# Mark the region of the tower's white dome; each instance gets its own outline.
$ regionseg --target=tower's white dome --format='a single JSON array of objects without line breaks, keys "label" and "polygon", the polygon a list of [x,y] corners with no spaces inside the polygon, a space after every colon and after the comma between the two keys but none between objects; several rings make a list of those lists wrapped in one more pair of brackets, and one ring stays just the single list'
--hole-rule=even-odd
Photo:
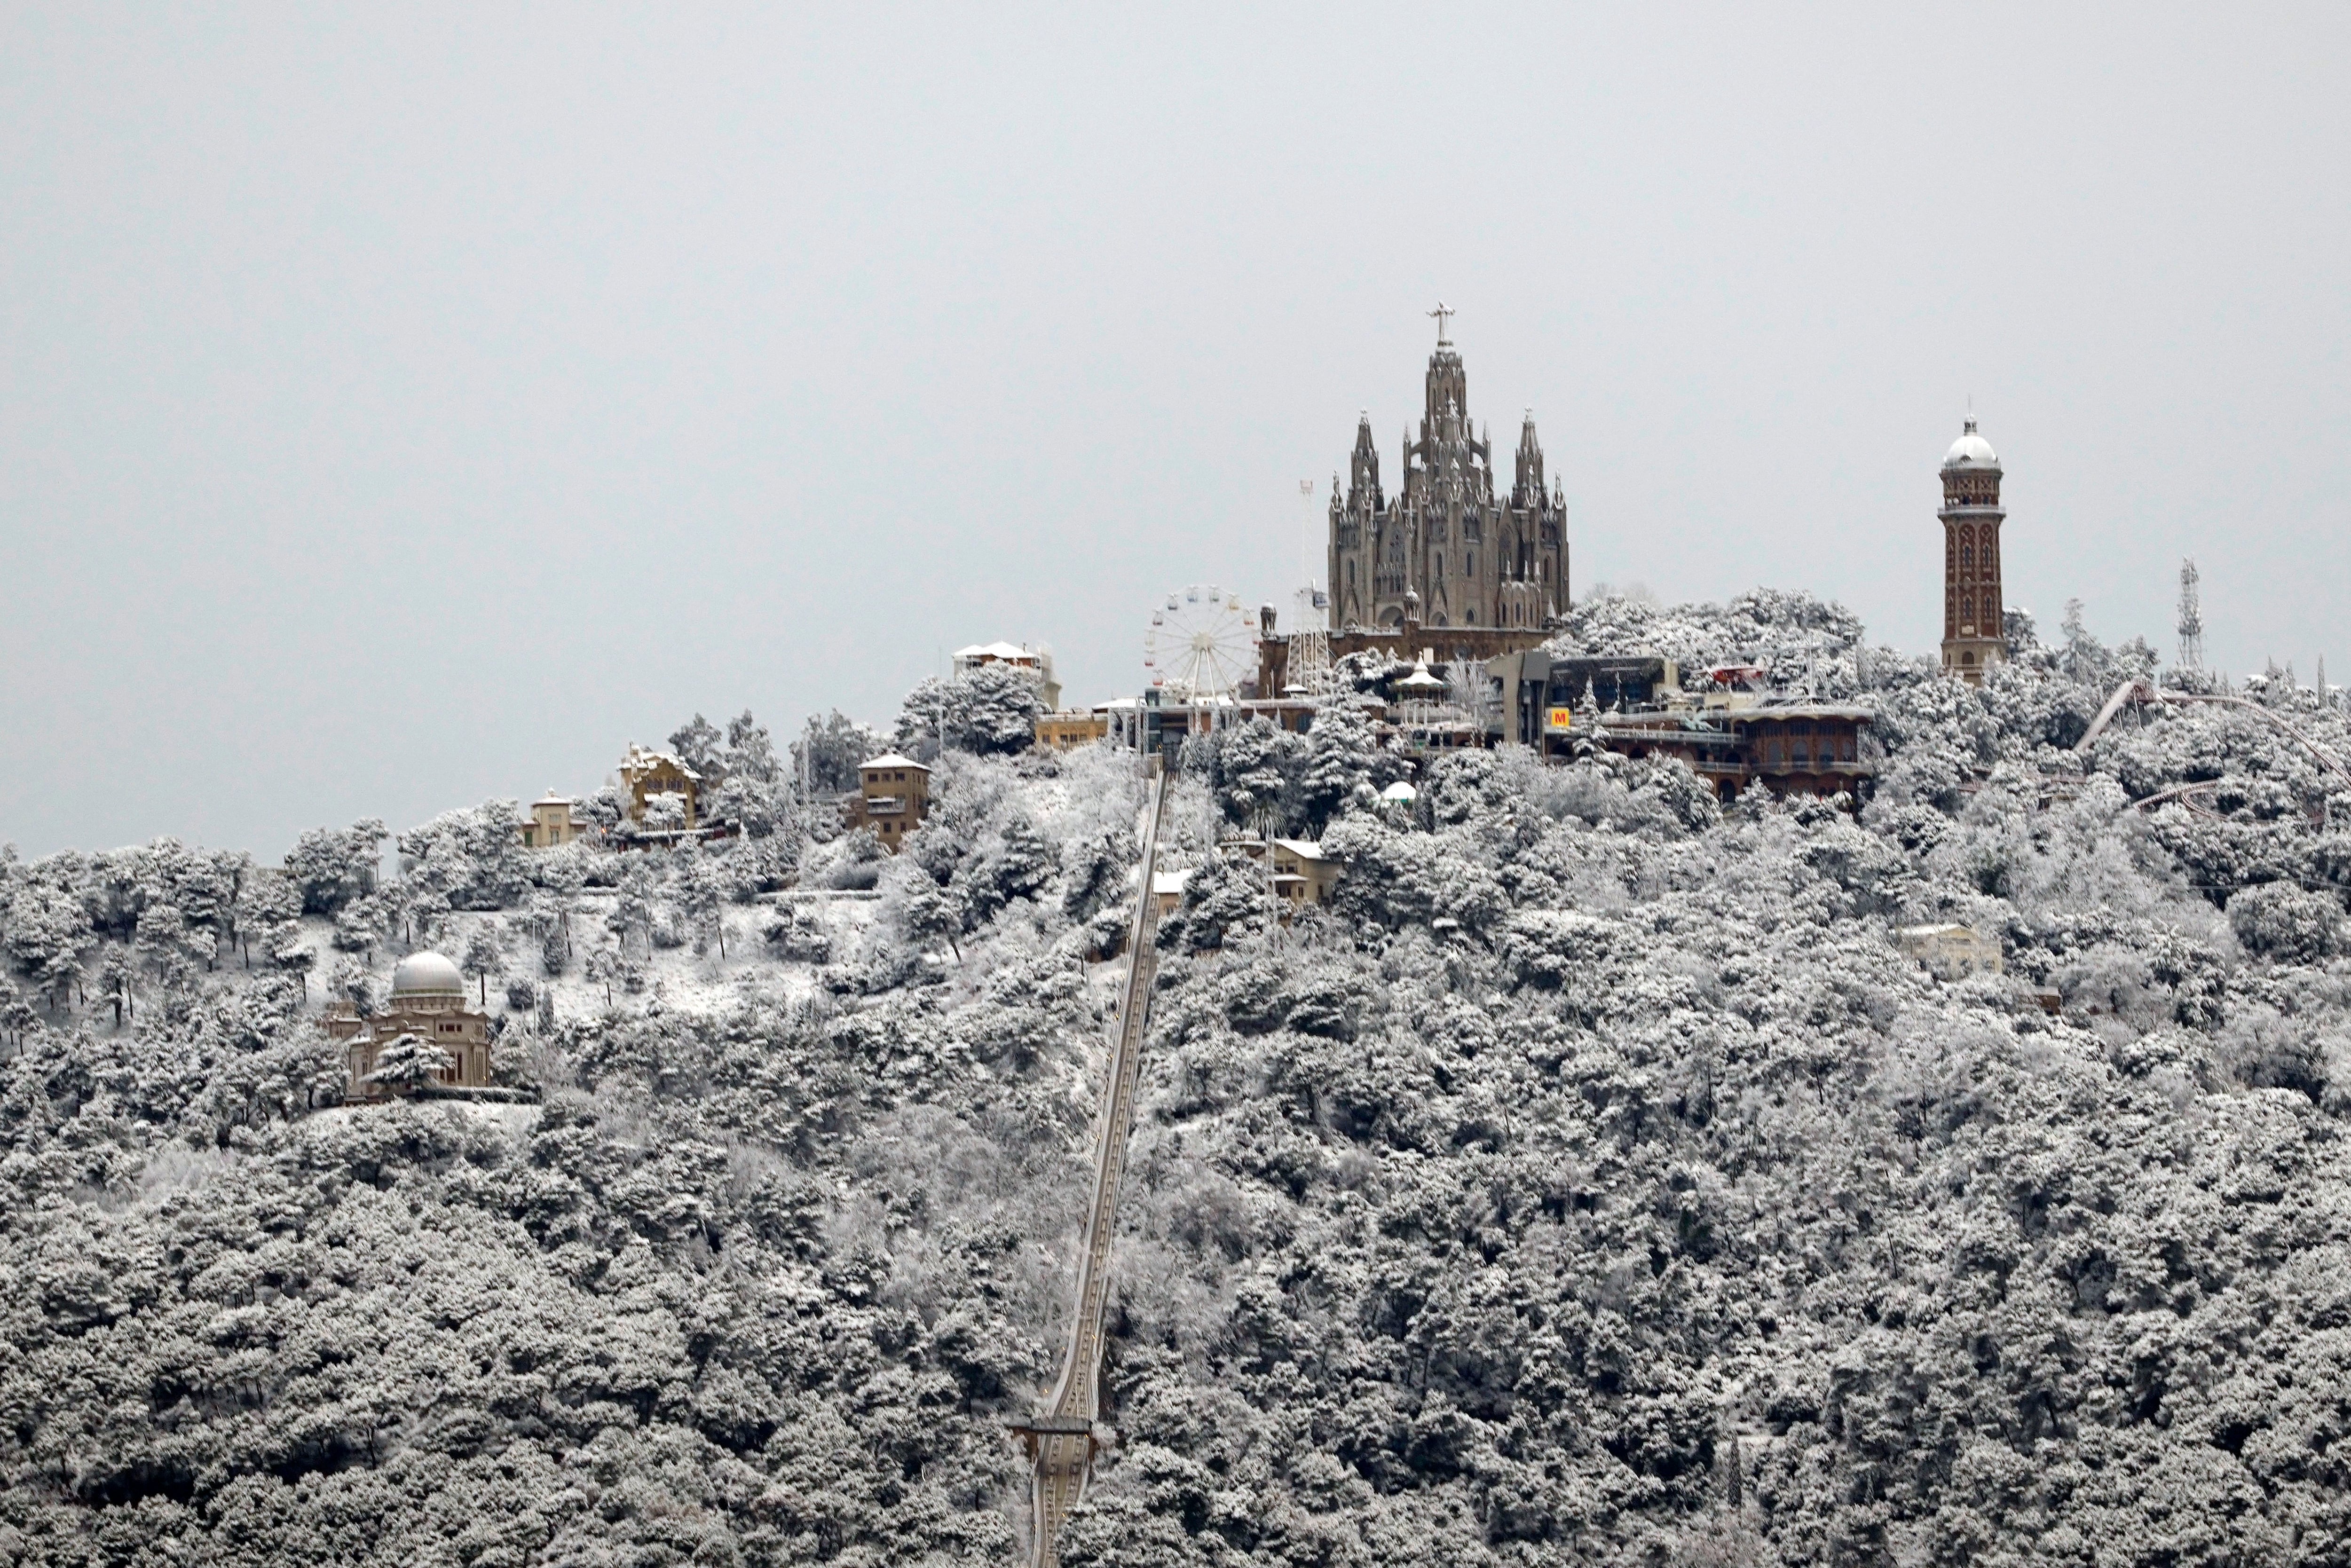
[{"label": "tower's white dome", "polygon": [[1950,446],[1941,465],[1944,470],[1969,468],[1996,470],[2000,467],[1999,460],[1991,444],[1978,434],[1976,421],[1971,416],[1966,420],[1962,435]]},{"label": "tower's white dome", "polygon": [[465,996],[466,983],[455,964],[437,952],[425,951],[412,954],[399,961],[394,969],[392,992],[394,999],[409,996]]}]

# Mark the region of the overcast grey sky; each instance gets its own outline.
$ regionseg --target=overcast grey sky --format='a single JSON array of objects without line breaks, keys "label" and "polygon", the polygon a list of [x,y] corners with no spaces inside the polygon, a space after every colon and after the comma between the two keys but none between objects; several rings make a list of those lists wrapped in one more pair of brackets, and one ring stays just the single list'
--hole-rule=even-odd
[{"label": "overcast grey sky", "polygon": [[1970,397],[2008,471],[2007,581],[2048,629],[2077,595],[2100,635],[2168,641],[2179,557],[2201,558],[2211,657],[2239,671],[2273,656],[2351,678],[2346,255],[2351,255],[2351,12],[2337,6],[1244,8],[110,7],[86,4],[0,10],[0,831],[28,853],[178,836],[276,855],[301,828],[379,814],[399,827],[486,797],[594,787],[627,743],[751,706],[779,736],[828,706],[880,723],[948,647],[1000,637],[1050,641],[1075,701],[1134,690],[1153,599],[1193,580],[1286,602],[1301,571],[1301,476],[1327,483],[1367,407],[1387,461],[1416,405],[1437,298],[1455,306],[1472,408],[1506,445],[1530,404],[1570,504],[1576,586],[1637,580],[1669,600],[1802,586],[1844,601],[1886,641],[1922,650],[1938,635],[1937,465]]}]

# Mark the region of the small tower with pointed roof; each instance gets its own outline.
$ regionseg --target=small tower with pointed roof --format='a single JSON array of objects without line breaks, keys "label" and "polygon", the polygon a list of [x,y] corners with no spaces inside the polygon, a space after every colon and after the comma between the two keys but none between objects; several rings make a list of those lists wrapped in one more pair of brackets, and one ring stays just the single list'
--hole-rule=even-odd
[{"label": "small tower with pointed roof", "polygon": [[1941,647],[1943,670],[1971,684],[1980,684],[1986,670],[2006,659],[2000,533],[2004,516],[2001,494],[2002,470],[1996,454],[1970,414],[1960,436],[1949,448],[1941,465],[1942,504],[1938,512],[1946,535],[1945,618]]}]

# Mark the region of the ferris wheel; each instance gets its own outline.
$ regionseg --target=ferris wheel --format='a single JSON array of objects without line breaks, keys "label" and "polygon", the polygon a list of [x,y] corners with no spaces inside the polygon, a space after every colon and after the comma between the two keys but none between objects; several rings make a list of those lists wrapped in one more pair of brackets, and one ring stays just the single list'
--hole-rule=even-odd
[{"label": "ferris wheel", "polygon": [[1210,585],[1192,585],[1167,594],[1165,604],[1153,612],[1146,635],[1144,665],[1152,681],[1169,696],[1180,701],[1211,700],[1235,693],[1256,666],[1256,636],[1249,614],[1237,596]]}]

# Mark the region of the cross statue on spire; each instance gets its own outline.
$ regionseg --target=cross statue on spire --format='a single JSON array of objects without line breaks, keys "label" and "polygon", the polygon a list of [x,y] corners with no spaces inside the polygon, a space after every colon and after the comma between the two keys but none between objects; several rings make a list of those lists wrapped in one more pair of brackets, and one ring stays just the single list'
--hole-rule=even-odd
[{"label": "cross statue on spire", "polygon": [[1457,312],[1450,308],[1440,299],[1434,309],[1426,313],[1438,320],[1438,345],[1442,347],[1450,345],[1447,331],[1448,318]]}]

